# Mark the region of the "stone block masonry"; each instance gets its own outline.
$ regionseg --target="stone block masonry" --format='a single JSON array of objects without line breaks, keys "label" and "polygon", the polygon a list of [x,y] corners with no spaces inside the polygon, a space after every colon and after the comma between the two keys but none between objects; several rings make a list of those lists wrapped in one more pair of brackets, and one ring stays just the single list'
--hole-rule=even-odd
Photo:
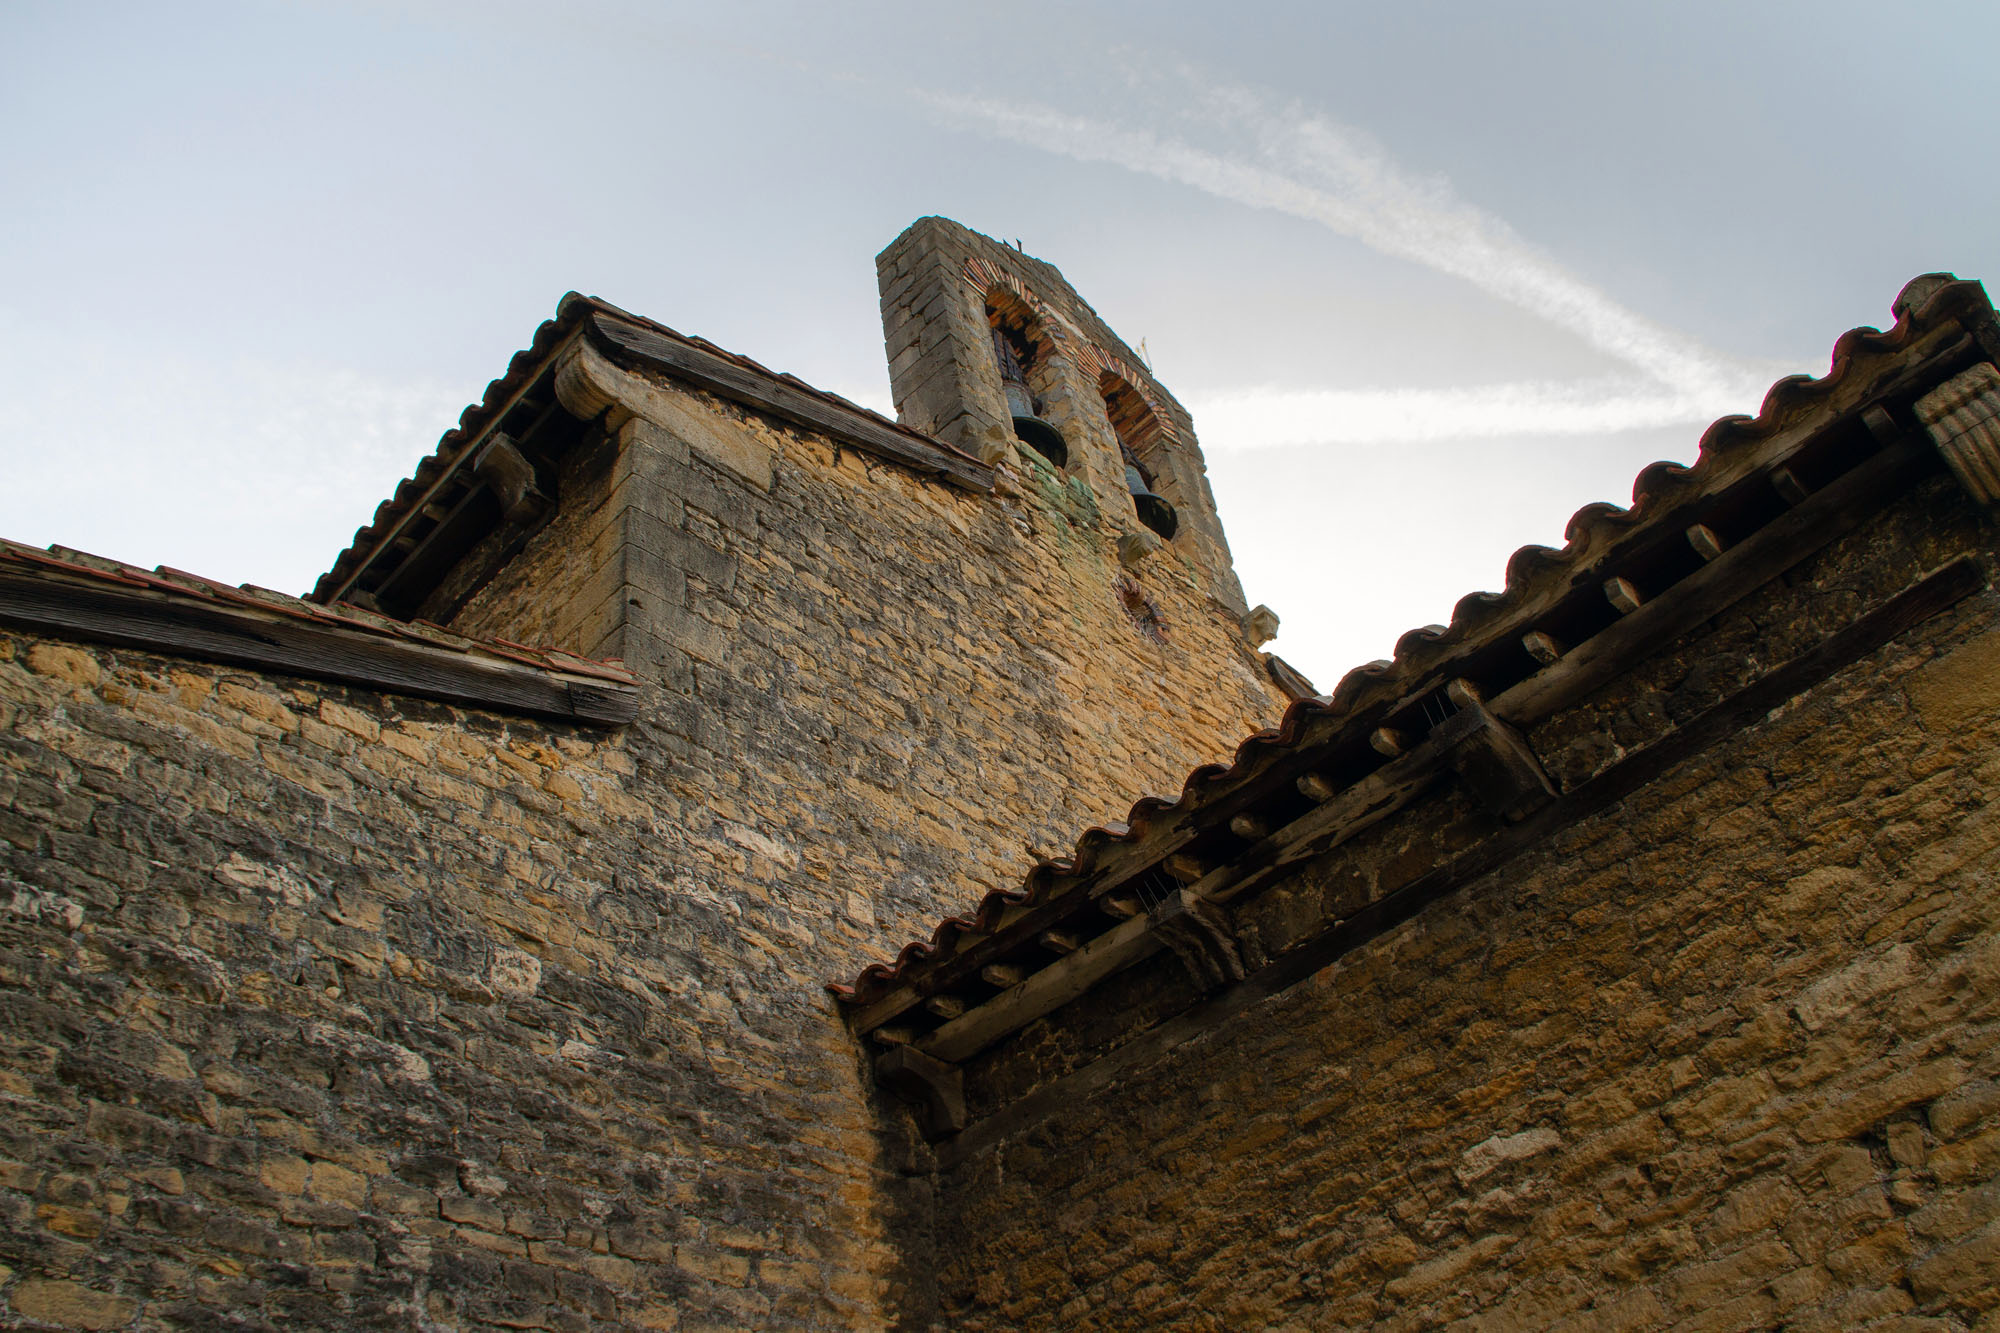
[{"label": "stone block masonry", "polygon": [[691,818],[673,788],[678,764],[644,731],[608,737],[163,659],[14,636],[0,640],[5,746],[0,775],[0,1040],[5,1042],[1,1260],[14,1317],[76,1327],[844,1327],[874,1324],[897,1275],[880,1201],[897,1189],[839,1027],[812,1002],[818,949],[854,950],[855,929],[784,900],[789,853],[741,825]]},{"label": "stone block masonry", "polygon": [[[1518,553],[1507,585],[1280,718],[1266,613],[1245,614],[1186,415],[1051,267],[935,218],[916,225],[878,261],[900,425],[596,299],[572,295],[338,559],[313,602],[0,545],[0,1328],[485,1330],[2000,1327],[2000,897],[1996,897],[2000,620],[1990,488],[2000,331],[1978,286],[1932,274],[1904,291],[1895,330],[1849,334],[1824,381],[1781,383],[1758,418],[1718,424],[1696,469],[1649,468],[1631,512],[1583,511],[1567,550]],[[1004,435],[994,325],[1070,451],[1061,466]],[[1183,518],[1136,528],[1126,464]]]},{"label": "stone block masonry", "polygon": [[[641,365],[598,362],[582,441],[537,483],[554,510],[451,617],[451,632],[624,658],[644,683],[633,725],[592,729],[13,630],[0,646],[0,1327],[458,1329],[855,1329],[920,1324],[935,1305],[926,1253],[931,1191],[901,1106],[883,1098],[822,983],[881,956],[881,945],[1018,878],[1032,857],[1226,753],[1284,703],[1198,564],[1162,551],[1133,575],[1091,494],[1018,460],[1000,467],[991,494],[955,487]],[[1125,587],[1150,605],[1165,633],[1134,622]]]},{"label": "stone block masonry", "polygon": [[[1132,575],[1117,560],[1117,520],[1058,474],[1022,459],[1001,465],[993,495],[969,495],[657,377],[627,374],[618,385],[640,413],[618,427],[617,442],[571,464],[558,517],[451,622],[453,630],[621,656],[664,688],[648,721],[688,770],[690,799],[726,800],[732,820],[810,856],[840,888],[832,906],[845,913],[849,893],[865,904],[859,919],[909,933],[1021,876],[1026,848],[1059,849],[1083,826],[1120,817],[1138,793],[1176,790],[1188,769],[1226,754],[1248,729],[1274,721],[1284,702],[1243,637],[1238,615],[1215,600],[1199,566],[1165,550]],[[1125,587],[1152,606],[1165,634],[1134,621]],[[701,420],[702,435],[661,423]]]},{"label": "stone block masonry", "polygon": [[[2000,710],[1987,670],[2000,637],[2000,598],[1988,589],[1902,635],[1735,734],[1293,987],[968,1157],[942,1177],[941,1301],[953,1328],[1967,1329],[2000,1319],[2000,1246],[1993,1179],[1999,1166],[2000,814],[1993,803]],[[1875,523],[1540,729],[1531,739],[1569,789],[1638,751],[1933,568],[1966,553],[1992,567],[1993,530],[1952,482],[1937,476]],[[1252,960],[1285,953],[1470,841],[1481,817],[1457,795],[1414,806],[1245,906],[1236,923]],[[1079,1067],[1188,1003],[1182,971],[1166,958],[967,1071],[967,1099],[1002,1104]]]}]

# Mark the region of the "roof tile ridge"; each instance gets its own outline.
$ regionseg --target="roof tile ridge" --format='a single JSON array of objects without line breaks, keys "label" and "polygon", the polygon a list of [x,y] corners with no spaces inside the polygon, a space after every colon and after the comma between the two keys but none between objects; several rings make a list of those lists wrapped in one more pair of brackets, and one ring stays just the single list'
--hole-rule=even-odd
[{"label": "roof tile ridge", "polygon": [[269,612],[345,630],[406,639],[462,654],[477,652],[526,664],[537,669],[593,676],[620,683],[639,685],[639,678],[618,659],[594,659],[560,649],[464,635],[426,621],[404,622],[343,602],[326,605],[255,584],[234,585],[168,565],[150,569],[56,544],[44,550],[10,539],[0,537],[0,559],[31,564],[54,572],[80,575],[216,604]]},{"label": "roof tile ridge", "polygon": [[[1191,770],[1176,801],[1142,797],[1133,807],[1135,825],[1143,805],[1147,819],[1193,806],[1215,785],[1244,776],[1266,752],[1297,746],[1309,721],[1331,719],[1332,727],[1388,694],[1406,694],[1414,681],[1446,664],[1456,651],[1546,583],[1574,569],[1615,530],[1630,531],[1679,494],[1700,486],[1724,457],[1772,436],[1798,415],[1835,393],[1865,357],[1894,354],[1932,327],[1965,313],[1993,315],[1981,284],[1944,274],[1929,274],[1907,283],[1892,306],[1897,318],[1888,331],[1862,326],[1847,330],[1836,340],[1826,376],[1784,375],[1769,387],[1756,416],[1721,416],[1704,431],[1692,466],[1664,460],[1645,466],[1635,479],[1631,506],[1598,501],[1579,508],[1566,524],[1564,547],[1522,546],[1510,557],[1502,589],[1469,593],[1455,605],[1450,625],[1417,627],[1399,636],[1393,657],[1351,668],[1328,694],[1294,701],[1276,729],[1255,732],[1240,743],[1229,765],[1207,764]],[[1057,892],[1057,881],[1085,875],[1098,850],[1114,841],[1133,841],[1141,834],[1115,840],[1106,828],[1092,827],[1079,835],[1074,862],[1041,861],[1025,875],[1022,901],[1038,904]],[[854,987],[828,982],[828,988],[848,1003],[865,1003],[870,981],[894,982],[907,967],[901,954],[895,966],[878,974],[872,964]]]},{"label": "roof tile ridge", "polygon": [[735,352],[702,336],[683,333],[649,318],[624,311],[597,298],[582,298],[599,308],[600,312],[614,315],[727,359],[768,378],[792,385],[853,412],[961,458],[977,461],[976,456],[956,446],[838,393],[818,386],[792,372],[774,370],[746,354]]},{"label": "roof tile ridge", "polygon": [[[8,559],[65,573],[85,575],[96,579],[139,587],[151,587],[151,576],[137,567],[58,545],[52,545],[45,549],[9,540],[5,554]],[[81,561],[71,557],[84,557]]]}]

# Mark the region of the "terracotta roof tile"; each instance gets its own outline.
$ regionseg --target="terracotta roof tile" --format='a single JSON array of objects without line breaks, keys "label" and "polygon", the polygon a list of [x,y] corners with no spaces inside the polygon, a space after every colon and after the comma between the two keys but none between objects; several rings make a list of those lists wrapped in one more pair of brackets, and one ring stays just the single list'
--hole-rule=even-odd
[{"label": "terracotta roof tile", "polygon": [[42,574],[86,579],[153,591],[170,597],[232,609],[243,608],[377,637],[398,639],[477,657],[495,658],[630,687],[638,686],[639,680],[619,662],[587,659],[566,652],[456,635],[433,626],[416,626],[345,604],[329,607],[253,585],[233,586],[163,565],[151,570],[55,545],[44,550],[0,537],[0,572],[12,565]]},{"label": "terracotta roof tile", "polygon": [[399,482],[390,498],[381,502],[369,522],[356,530],[349,547],[339,555],[308,596],[320,602],[332,600],[384,539],[422,502],[433,486],[464,458],[469,446],[522,389],[546,368],[547,359],[592,316],[603,316],[702,351],[762,378],[780,382],[879,428],[905,437],[924,448],[979,465],[960,450],[833,393],[821,390],[790,374],[775,372],[756,361],[596,298],[572,292],[562,297],[555,317],[538,327],[528,347],[511,356],[506,372],[489,383],[479,401],[464,408],[456,425],[442,435],[435,449],[415,466],[412,476]]},{"label": "terracotta roof tile", "polygon": [[1631,507],[1596,502],[1579,509],[1567,524],[1563,549],[1525,545],[1508,562],[1503,590],[1470,594],[1456,603],[1450,625],[1415,628],[1398,639],[1394,659],[1374,661],[1349,672],[1330,693],[1293,702],[1276,729],[1257,732],[1240,744],[1230,764],[1208,764],[1191,771],[1178,798],[1142,797],[1124,822],[1085,830],[1070,857],[1045,859],[1028,872],[1021,888],[990,891],[971,914],[946,917],[928,937],[903,946],[893,962],[870,964],[849,982],[830,982],[827,987],[845,1006],[864,1007],[905,983],[919,984],[928,967],[951,956],[965,942],[994,933],[1010,911],[1050,901],[1085,880],[1109,852],[1145,841],[1149,830],[1164,820],[1188,815],[1234,791],[1273,761],[1445,684],[1458,662],[1533,624],[1533,616],[1573,587],[1611,549],[1697,493],[1716,492],[1752,473],[1763,460],[1757,445],[1815,422],[1860,409],[1892,383],[1906,349],[1957,326],[1980,326],[1984,355],[2000,354],[1991,308],[1981,284],[1933,273],[1910,282],[1894,304],[1897,319],[1890,329],[1856,328],[1838,338],[1825,377],[1789,376],[1772,384],[1756,416],[1723,416],[1704,431],[1693,467],[1660,461],[1642,470],[1635,482]]}]

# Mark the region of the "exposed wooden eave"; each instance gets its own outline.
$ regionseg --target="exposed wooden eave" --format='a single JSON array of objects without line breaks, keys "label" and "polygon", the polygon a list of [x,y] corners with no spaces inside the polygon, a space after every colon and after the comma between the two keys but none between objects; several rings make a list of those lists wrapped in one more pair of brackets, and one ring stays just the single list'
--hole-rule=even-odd
[{"label": "exposed wooden eave", "polygon": [[463,706],[596,725],[617,725],[633,721],[638,711],[638,687],[372,633],[365,629],[223,606],[167,591],[128,589],[81,579],[0,572],[0,621],[44,633],[348,684]]},{"label": "exposed wooden eave", "polygon": [[994,480],[993,467],[895,427],[856,407],[846,407],[777,376],[757,373],[691,343],[600,312],[586,322],[594,343],[615,362],[629,368],[649,369],[882,458],[971,492],[991,492]]},{"label": "exposed wooden eave", "polygon": [[[1764,469],[1739,469],[1730,488],[1697,497],[1653,522],[1623,553],[1639,567],[1664,539],[1684,544],[1691,572],[1622,610],[1617,593],[1634,599],[1633,584],[1610,558],[1596,562],[1564,584],[1563,592],[1605,604],[1608,624],[1566,651],[1545,635],[1537,645],[1555,660],[1542,664],[1520,638],[1538,633],[1532,614],[1521,613],[1514,647],[1529,670],[1487,701],[1476,682],[1461,677],[1425,682],[1395,704],[1300,745],[1234,794],[1151,831],[1145,840],[1114,853],[1068,892],[1012,911],[989,933],[855,1012],[851,1021],[864,1034],[889,1029],[928,1052],[963,1059],[1081,994],[1108,973],[1157,951],[1140,918],[1109,929],[1107,908],[1132,887],[1159,875],[1162,864],[1234,824],[1230,850],[1189,887],[1199,899],[1224,903],[1254,892],[1300,863],[1324,854],[1412,802],[1463,766],[1461,747],[1483,719],[1522,731],[1573,704],[1860,525],[1919,478],[1942,467],[1932,439],[1919,430],[1902,431],[1877,411],[1864,427],[1857,412],[1778,445],[1763,457]],[[1768,485],[1768,472],[1799,460],[1837,429],[1848,433],[1842,450],[1889,436],[1889,443],[1789,507],[1774,498],[1775,515],[1711,558],[1691,530],[1714,537],[1700,521],[1743,487]],[[936,995],[979,995],[987,968],[1029,959],[1026,981],[965,1007],[962,1015],[931,1031],[903,1027],[917,1007]],[[1319,773],[1349,767],[1355,732],[1370,722],[1395,722],[1408,743],[1393,757],[1375,756],[1373,770],[1342,784],[1328,784]],[[1051,958],[1035,942],[1055,929],[1078,931],[1091,941],[1065,957]],[[1419,704],[1451,695],[1460,700],[1451,715],[1426,724]],[[1949,340],[1925,364],[1956,361],[1968,348],[1963,338]],[[1924,378],[1904,373],[1888,383],[1899,394]],[[1548,596],[1530,604],[1547,617],[1561,599]],[[1822,459],[1787,475],[1825,475]]]}]

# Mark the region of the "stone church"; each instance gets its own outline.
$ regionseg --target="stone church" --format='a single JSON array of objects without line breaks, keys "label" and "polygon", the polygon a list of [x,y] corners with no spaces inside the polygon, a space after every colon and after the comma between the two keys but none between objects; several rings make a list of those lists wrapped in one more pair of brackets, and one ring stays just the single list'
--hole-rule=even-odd
[{"label": "stone church", "polygon": [[[1322,692],[1262,649],[1276,620],[1244,603],[1188,413],[1049,264],[933,217],[877,257],[896,421],[600,300],[571,294],[303,598],[10,542],[0,560],[0,1327],[84,1329],[1989,1329],[2000,1327],[2000,870],[1999,324],[1979,284],[1928,274],[1896,297],[1891,328],[1844,334],[1823,377],[1781,380],[1756,415],[1717,421],[1693,465],[1648,468],[1630,506],[1579,511],[1561,549],[1521,549],[1504,582]],[[1327,613],[1366,562],[1329,544]]]}]

